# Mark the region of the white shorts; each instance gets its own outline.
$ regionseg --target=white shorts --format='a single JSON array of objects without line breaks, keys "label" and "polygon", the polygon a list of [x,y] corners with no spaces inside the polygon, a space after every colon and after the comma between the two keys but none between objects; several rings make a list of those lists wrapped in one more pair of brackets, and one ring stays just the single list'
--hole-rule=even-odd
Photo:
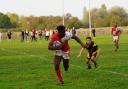
[{"label": "white shorts", "polygon": [[62,58],[65,59],[70,59],[69,55],[69,51],[65,52],[61,50],[56,50],[55,53],[55,55],[60,56],[64,57]]},{"label": "white shorts", "polygon": [[119,36],[113,36],[113,41],[115,41],[119,40]]}]

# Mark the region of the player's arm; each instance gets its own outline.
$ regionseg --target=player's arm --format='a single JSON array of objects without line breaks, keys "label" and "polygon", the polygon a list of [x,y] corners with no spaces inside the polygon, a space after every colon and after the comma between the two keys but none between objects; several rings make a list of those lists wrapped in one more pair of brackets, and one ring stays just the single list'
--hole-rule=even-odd
[{"label": "player's arm", "polygon": [[84,49],[85,47],[85,45],[83,43],[80,39],[80,38],[75,35],[71,37],[73,38],[71,39],[75,39],[76,42],[80,44]]},{"label": "player's arm", "polygon": [[55,47],[54,47],[52,42],[49,42],[48,47],[49,50],[60,50],[62,47],[62,45]]},{"label": "player's arm", "polygon": [[81,49],[77,57],[80,57],[83,52],[84,48],[81,48]]}]

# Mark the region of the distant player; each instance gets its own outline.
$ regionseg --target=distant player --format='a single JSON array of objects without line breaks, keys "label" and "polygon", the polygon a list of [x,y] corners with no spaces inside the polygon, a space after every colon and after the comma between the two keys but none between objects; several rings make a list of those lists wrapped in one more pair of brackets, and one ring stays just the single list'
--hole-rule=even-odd
[{"label": "distant player", "polygon": [[[70,47],[68,43],[68,40],[71,38],[75,39],[80,45],[84,47],[84,45],[81,41],[77,36],[74,35],[76,34],[72,34],[70,33],[65,31],[65,27],[63,25],[59,25],[57,28],[57,31],[59,32],[54,33],[51,38],[51,41],[50,41],[48,46],[49,50],[54,50],[55,52],[54,61],[54,65],[57,76],[59,80],[59,84],[64,84],[64,79],[63,81],[62,75],[60,69],[60,64],[62,60],[63,62],[63,64],[65,71],[68,71],[69,65],[69,59],[70,59],[69,55],[70,51]],[[61,44],[59,47],[54,47],[53,44],[54,41],[58,41],[62,43]]]},{"label": "distant player", "polygon": [[40,30],[38,31],[38,35],[41,41],[42,38],[42,31]]},{"label": "distant player", "polygon": [[119,39],[121,32],[119,28],[118,29],[117,25],[113,25],[115,26],[113,27],[111,33],[113,37],[113,38],[115,49],[116,52],[119,48]]},{"label": "distant player", "polygon": [[91,30],[91,32],[94,38],[95,36],[96,38],[96,32],[95,28]]},{"label": "distant player", "polygon": [[36,34],[36,29],[33,29],[31,32],[31,42],[36,41],[37,41],[36,35],[37,33]]},{"label": "distant player", "polygon": [[[98,46],[92,41],[91,37],[87,37],[86,39],[86,43],[85,46],[88,52],[87,55],[87,62],[86,62],[88,66],[88,69],[91,69],[91,64],[90,62],[91,60],[94,64],[95,68],[97,68],[97,64],[96,59],[98,57],[99,53]],[[79,55],[77,56],[80,57],[82,52],[83,52],[84,48],[83,47],[80,51]]]},{"label": "distant player", "polygon": [[26,41],[28,41],[29,33],[30,32],[26,29],[25,33],[25,37]]},{"label": "distant player", "polygon": [[7,34],[8,39],[10,40],[12,37],[12,32],[10,31],[8,31]]},{"label": "distant player", "polygon": [[50,37],[50,31],[46,29],[45,30],[45,40],[48,41]]},{"label": "distant player", "polygon": [[25,31],[23,29],[21,32],[21,42],[24,42],[25,36]]}]

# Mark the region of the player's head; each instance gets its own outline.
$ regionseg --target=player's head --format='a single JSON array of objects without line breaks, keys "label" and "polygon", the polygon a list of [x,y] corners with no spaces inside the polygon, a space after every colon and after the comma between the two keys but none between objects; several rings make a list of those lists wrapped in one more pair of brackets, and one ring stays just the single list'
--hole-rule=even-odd
[{"label": "player's head", "polygon": [[65,26],[61,25],[59,25],[58,27],[57,25],[57,30],[61,38],[63,38],[65,35]]},{"label": "player's head", "polygon": [[86,40],[87,44],[91,44],[92,40],[92,38],[90,37],[86,37]]}]

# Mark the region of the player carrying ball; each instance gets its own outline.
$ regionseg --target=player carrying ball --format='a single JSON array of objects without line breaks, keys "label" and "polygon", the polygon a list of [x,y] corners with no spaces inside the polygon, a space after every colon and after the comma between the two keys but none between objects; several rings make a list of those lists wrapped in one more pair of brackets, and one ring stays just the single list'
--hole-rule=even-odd
[{"label": "player carrying ball", "polygon": [[[90,61],[92,61],[94,63],[95,67],[96,68],[97,68],[97,64],[96,59],[98,57],[99,53],[98,46],[92,41],[91,37],[87,37],[86,39],[86,43],[85,46],[88,52],[87,55],[87,62],[86,62],[88,66],[88,69],[91,69],[91,65]],[[80,51],[79,55],[77,56],[80,57],[82,52],[83,52],[84,48],[83,47]]]},{"label": "player carrying ball", "polygon": [[[65,27],[62,25],[60,25],[57,27],[57,31],[59,31],[52,35],[52,36],[48,46],[49,50],[53,50],[55,51],[54,60],[54,66],[57,76],[59,80],[59,84],[64,84],[64,79],[63,81],[62,75],[60,69],[60,64],[62,60],[63,62],[63,66],[66,72],[67,71],[68,71],[69,66],[69,62],[70,56],[69,58],[70,47],[68,43],[68,41],[70,38],[75,39],[83,48],[84,46],[84,45],[80,39],[75,35],[75,31],[73,32],[67,32],[65,31]],[[62,44],[58,46],[53,46],[53,44],[55,41],[58,41]]]}]

